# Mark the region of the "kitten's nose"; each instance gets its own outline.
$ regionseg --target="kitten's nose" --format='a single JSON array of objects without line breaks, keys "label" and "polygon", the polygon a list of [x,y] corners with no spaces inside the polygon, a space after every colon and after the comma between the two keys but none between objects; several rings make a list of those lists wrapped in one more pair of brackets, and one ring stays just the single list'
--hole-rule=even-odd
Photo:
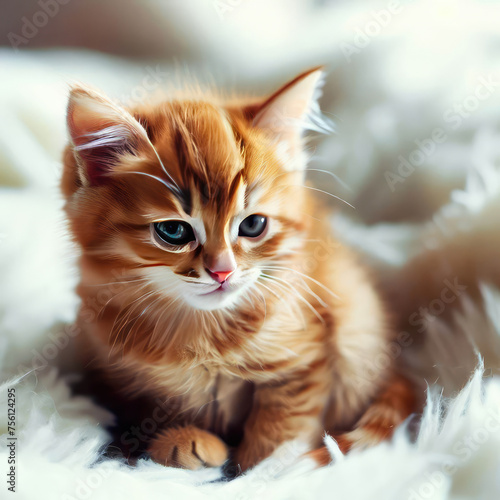
[{"label": "kitten's nose", "polygon": [[215,280],[221,284],[225,282],[231,274],[233,274],[234,270],[224,271],[211,271],[211,270],[207,268],[206,270],[209,275]]},{"label": "kitten's nose", "polygon": [[205,269],[209,276],[217,282],[223,284],[236,269],[237,265],[233,253],[228,249],[226,249],[218,252],[213,256],[209,254],[205,257],[204,262]]}]

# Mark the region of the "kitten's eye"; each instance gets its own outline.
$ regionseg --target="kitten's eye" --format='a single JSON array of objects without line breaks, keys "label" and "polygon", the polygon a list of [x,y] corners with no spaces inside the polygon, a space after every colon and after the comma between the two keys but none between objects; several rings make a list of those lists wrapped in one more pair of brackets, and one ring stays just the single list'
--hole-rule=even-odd
[{"label": "kitten's eye", "polygon": [[260,236],[264,231],[267,225],[267,217],[258,214],[254,214],[249,216],[240,223],[238,236],[253,238]]},{"label": "kitten's eye", "polygon": [[192,227],[186,222],[178,220],[168,220],[154,223],[154,228],[159,238],[167,243],[174,245],[183,245],[195,240],[195,236]]}]

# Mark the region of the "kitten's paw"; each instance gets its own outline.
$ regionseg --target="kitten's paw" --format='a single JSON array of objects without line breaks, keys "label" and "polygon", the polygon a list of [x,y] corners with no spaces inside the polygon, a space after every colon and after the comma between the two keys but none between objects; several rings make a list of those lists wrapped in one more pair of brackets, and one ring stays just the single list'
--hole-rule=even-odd
[{"label": "kitten's paw", "polygon": [[194,470],[204,467],[214,467],[223,465],[228,457],[228,449],[224,442],[212,433],[193,426],[184,427],[170,428],[163,431],[152,441],[148,449],[149,454],[154,461],[163,465],[184,468]]}]

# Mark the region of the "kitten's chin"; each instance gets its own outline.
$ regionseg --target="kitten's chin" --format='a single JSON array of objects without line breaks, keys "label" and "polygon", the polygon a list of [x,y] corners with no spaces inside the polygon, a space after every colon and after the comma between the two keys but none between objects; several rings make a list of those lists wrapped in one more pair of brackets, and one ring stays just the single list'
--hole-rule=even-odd
[{"label": "kitten's chin", "polygon": [[187,304],[196,309],[209,311],[214,310],[228,308],[235,306],[243,290],[242,289],[234,290],[224,290],[218,289],[210,293],[202,294],[185,294],[184,299],[187,303]]}]

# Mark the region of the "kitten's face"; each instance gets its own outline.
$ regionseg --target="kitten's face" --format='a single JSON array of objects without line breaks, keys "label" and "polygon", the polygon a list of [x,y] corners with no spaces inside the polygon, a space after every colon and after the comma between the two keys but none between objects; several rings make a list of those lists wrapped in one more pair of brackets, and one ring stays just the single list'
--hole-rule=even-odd
[{"label": "kitten's face", "polygon": [[[258,280],[274,265],[286,265],[286,259],[300,244],[306,224],[302,196],[303,159],[298,137],[278,137],[263,126],[257,127],[254,118],[249,119],[249,108],[220,106],[198,101],[173,101],[154,108],[137,108],[124,118],[120,109],[110,116],[107,101],[93,99],[90,104],[86,95],[73,97],[75,104],[69,108],[69,120],[80,173],[64,180],[63,189],[70,192],[68,210],[74,233],[87,254],[116,264],[133,276],[138,275],[168,297],[197,309],[208,310],[234,307],[243,301],[258,300],[266,284]],[[75,134],[74,129],[87,130],[85,134]]]},{"label": "kitten's face", "polygon": [[[286,256],[300,240],[301,223],[295,216],[296,210],[287,210],[282,197],[287,190],[294,191],[294,187],[279,182],[279,187],[262,181],[258,182],[252,171],[262,171],[262,165],[245,165],[244,159],[235,157],[233,165],[226,174],[226,179],[219,177],[209,167],[207,180],[192,181],[186,192],[186,203],[177,203],[177,211],[157,203],[154,220],[148,219],[149,233],[143,240],[149,248],[134,247],[137,257],[146,260],[153,245],[156,253],[155,262],[142,271],[160,289],[171,296],[175,295],[194,308],[206,310],[230,307],[252,295],[257,280],[266,267]],[[276,177],[282,173],[277,171],[272,177]]]}]

